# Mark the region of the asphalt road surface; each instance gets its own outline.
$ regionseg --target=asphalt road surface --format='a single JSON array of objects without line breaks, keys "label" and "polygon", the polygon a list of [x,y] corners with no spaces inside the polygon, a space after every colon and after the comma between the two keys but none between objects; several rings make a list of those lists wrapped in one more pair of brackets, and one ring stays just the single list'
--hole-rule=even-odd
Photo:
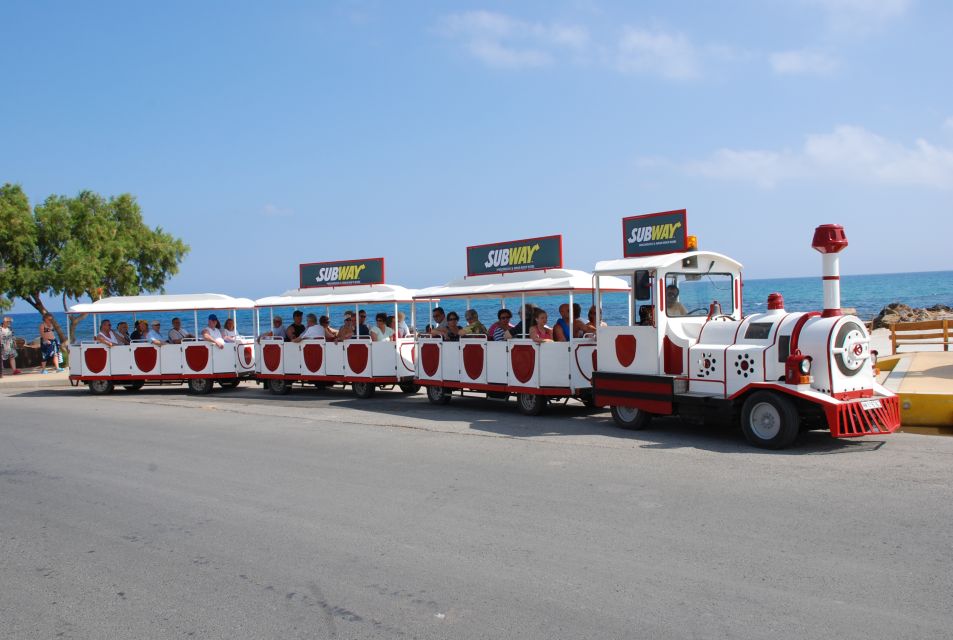
[{"label": "asphalt road surface", "polygon": [[606,414],[589,414],[580,406],[556,407],[544,418],[521,418],[513,404],[457,399],[447,408],[388,393],[363,402],[342,391],[299,391],[278,399],[252,386],[195,398],[176,388],[94,397],[83,390],[12,391],[0,397],[0,636],[7,638],[680,638],[951,638],[953,629],[953,439],[907,434],[838,442],[821,433],[806,434],[794,449],[780,453],[750,449],[736,432],[665,421],[639,434],[616,430]]}]

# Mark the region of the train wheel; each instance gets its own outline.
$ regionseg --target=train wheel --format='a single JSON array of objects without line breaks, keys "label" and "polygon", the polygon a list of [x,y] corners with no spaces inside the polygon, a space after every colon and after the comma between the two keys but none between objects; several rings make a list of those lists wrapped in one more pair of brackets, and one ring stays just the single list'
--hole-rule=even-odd
[{"label": "train wheel", "polygon": [[90,392],[95,395],[104,395],[112,393],[114,389],[114,383],[109,380],[91,380],[88,385]]},{"label": "train wheel", "polygon": [[652,415],[642,410],[634,407],[616,406],[611,406],[611,414],[617,426],[623,429],[630,430],[641,430],[647,427],[651,419]]},{"label": "train wheel", "polygon": [[354,382],[352,385],[352,390],[357,397],[364,399],[370,398],[376,393],[376,387],[373,383],[359,382]]},{"label": "train wheel", "polygon": [[517,396],[517,402],[520,412],[528,416],[538,416],[545,410],[547,403],[547,398],[541,395],[526,393],[519,393]]},{"label": "train wheel", "polygon": [[218,381],[222,388],[232,389],[236,388],[239,384],[240,380],[236,378],[232,379],[224,379]]},{"label": "train wheel", "polygon": [[269,388],[272,393],[276,395],[285,395],[289,393],[291,389],[291,384],[289,381],[282,379],[269,379]]},{"label": "train wheel", "polygon": [[411,383],[403,383],[399,385],[400,392],[407,394],[414,394],[418,393],[421,387],[419,384]]},{"label": "train wheel", "polygon": [[445,388],[436,386],[427,386],[427,395],[428,399],[432,404],[441,405],[445,405],[450,402],[451,396],[449,392]]},{"label": "train wheel", "polygon": [[144,381],[137,381],[132,383],[123,385],[124,389],[131,392],[139,391],[144,385]]},{"label": "train wheel", "polygon": [[213,387],[213,380],[210,378],[189,378],[188,383],[189,391],[194,394],[207,394],[211,392]]},{"label": "train wheel", "polygon": [[780,449],[792,445],[799,433],[800,418],[794,403],[789,399],[778,394],[766,391],[760,391],[747,398],[742,409],[742,430],[748,442],[757,447],[769,449]]}]

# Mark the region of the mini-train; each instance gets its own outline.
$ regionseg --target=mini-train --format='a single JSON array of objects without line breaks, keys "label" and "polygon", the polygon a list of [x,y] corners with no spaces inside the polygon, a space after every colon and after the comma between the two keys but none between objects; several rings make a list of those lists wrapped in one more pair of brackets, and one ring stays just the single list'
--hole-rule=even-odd
[{"label": "mini-train", "polygon": [[[223,347],[194,336],[177,344],[136,343],[112,346],[98,342],[73,344],[69,379],[87,385],[94,394],[110,393],[117,384],[134,391],[146,384],[185,383],[193,393],[209,393],[214,381],[228,387],[252,378],[276,394],[288,393],[294,385],[350,385],[357,396],[368,399],[377,388],[396,387],[410,395],[425,387],[430,403],[447,404],[455,393],[482,394],[495,399],[515,398],[519,410],[528,415],[541,414],[550,401],[573,398],[591,407],[609,408],[616,424],[625,429],[644,429],[654,417],[671,416],[738,424],[751,445],[774,449],[790,446],[803,429],[826,429],[836,438],[893,433],[900,425],[899,398],[877,382],[877,355],[863,321],[840,310],[839,255],[848,243],[842,226],[817,226],[811,246],[823,255],[824,309],[813,312],[787,312],[780,292],[769,295],[766,312],[744,316],[742,265],[728,256],[697,249],[697,240],[687,234],[686,212],[682,210],[623,219],[623,258],[598,263],[592,273],[563,269],[560,235],[467,248],[467,276],[442,285],[416,291],[384,283],[383,259],[301,264],[299,289],[255,301],[213,295],[110,298],[71,307],[70,313],[93,314],[94,325],[103,314],[166,311],[192,312],[198,334],[198,310],[218,309],[236,319],[236,311],[254,309],[255,337],[235,336]],[[345,341],[314,334],[295,342],[260,335],[262,313],[273,319],[276,307],[350,309],[356,315],[361,305],[392,305],[395,319],[400,305],[410,305],[410,327],[416,328],[416,307],[449,301],[500,300],[520,298],[520,311],[532,309],[525,298],[545,296],[564,301],[566,341],[551,341],[528,334],[528,317],[502,341],[487,333],[468,333],[456,339],[423,331],[398,332],[377,342],[359,331]],[[626,322],[611,326],[602,321],[605,294],[627,294]],[[593,302],[585,323],[578,301]]]}]

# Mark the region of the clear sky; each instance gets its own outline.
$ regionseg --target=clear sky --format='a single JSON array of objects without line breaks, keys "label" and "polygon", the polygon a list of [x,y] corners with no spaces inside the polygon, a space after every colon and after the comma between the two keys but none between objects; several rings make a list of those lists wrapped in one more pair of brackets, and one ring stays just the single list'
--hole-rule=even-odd
[{"label": "clear sky", "polygon": [[843,257],[845,274],[953,269],[953,2],[921,0],[744,0],[706,3],[665,1],[355,2],[30,2],[6,3],[0,23],[0,55],[4,69],[0,105],[0,181],[19,182],[35,203],[51,193],[134,193],[148,221],[184,238],[193,248],[167,292],[215,291],[259,298],[295,287],[298,262],[386,256],[388,280],[408,286],[429,286],[465,274],[465,246],[562,232],[567,267],[584,268],[621,254],[621,217],[687,207],[690,228],[703,246],[743,261],[748,278],[818,274],[821,260],[808,247],[816,223],[844,223],[851,245]]}]

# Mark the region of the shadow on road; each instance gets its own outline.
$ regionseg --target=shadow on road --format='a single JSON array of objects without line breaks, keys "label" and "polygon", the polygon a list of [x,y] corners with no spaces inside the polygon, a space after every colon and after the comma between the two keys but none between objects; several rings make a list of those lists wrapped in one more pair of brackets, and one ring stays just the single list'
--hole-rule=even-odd
[{"label": "shadow on road", "polygon": [[860,439],[852,440],[831,438],[827,431],[803,432],[792,448],[779,451],[764,450],[749,446],[737,427],[696,423],[676,418],[655,418],[646,430],[628,431],[618,428],[605,409],[590,409],[575,401],[551,403],[542,416],[530,417],[521,415],[513,401],[489,400],[481,396],[454,395],[449,405],[437,407],[430,404],[423,393],[407,395],[397,391],[379,391],[370,399],[357,399],[349,388],[331,387],[320,389],[309,386],[297,386],[287,395],[273,395],[262,386],[246,383],[235,389],[215,389],[211,395],[190,395],[185,387],[178,385],[146,387],[136,393],[119,388],[111,397],[99,397],[72,389],[48,388],[25,391],[14,397],[82,397],[94,402],[133,397],[179,397],[191,401],[237,403],[291,407],[312,406],[317,401],[332,407],[384,413],[408,418],[432,421],[468,422],[470,431],[514,438],[528,438],[570,436],[598,436],[629,441],[644,449],[694,449],[722,453],[737,453],[771,455],[826,455],[877,451],[885,444],[884,440]]}]

